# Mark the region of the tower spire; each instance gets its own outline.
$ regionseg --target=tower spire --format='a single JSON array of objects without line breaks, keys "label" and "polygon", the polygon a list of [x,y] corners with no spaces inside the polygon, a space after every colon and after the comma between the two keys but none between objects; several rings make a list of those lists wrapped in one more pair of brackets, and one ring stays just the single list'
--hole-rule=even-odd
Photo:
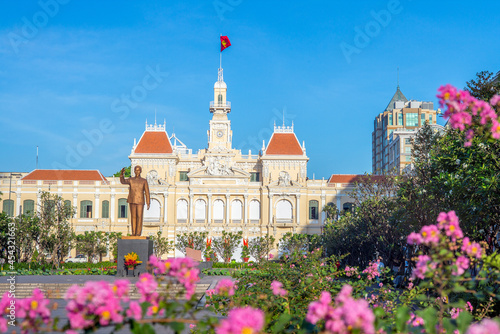
[{"label": "tower spire", "polygon": [[399,65],[397,68],[397,87],[399,90]]}]

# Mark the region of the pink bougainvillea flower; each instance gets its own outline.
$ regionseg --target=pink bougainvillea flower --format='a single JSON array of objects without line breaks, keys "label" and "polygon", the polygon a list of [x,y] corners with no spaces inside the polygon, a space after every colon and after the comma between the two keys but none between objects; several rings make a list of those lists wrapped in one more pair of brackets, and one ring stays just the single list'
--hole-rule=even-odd
[{"label": "pink bougainvillea flower", "polygon": [[285,296],[287,293],[287,291],[281,287],[284,285],[281,282],[274,280],[273,281],[271,284],[271,288],[273,292],[274,295],[279,296]]},{"label": "pink bougainvillea flower", "polygon": [[370,262],[369,265],[362,273],[366,273],[369,280],[374,280],[372,279],[376,277],[381,275],[380,274],[378,270],[378,262]]},{"label": "pink bougainvillea flower", "polygon": [[493,96],[490,100],[490,105],[493,106],[500,106],[500,95],[497,95]]},{"label": "pink bougainvillea flower", "polygon": [[411,245],[419,245],[423,242],[423,238],[421,234],[419,233],[412,232],[407,238],[407,243]]},{"label": "pink bougainvillea flower", "polygon": [[233,281],[229,279],[221,279],[215,288],[215,293],[219,295],[230,296],[234,295],[235,291],[235,289],[234,291],[235,286]]},{"label": "pink bougainvillea flower", "polygon": [[492,137],[496,139],[500,139],[500,122],[496,121],[498,120],[493,120],[492,123],[491,131],[492,133]]},{"label": "pink bougainvillea flower", "polygon": [[67,302],[66,308],[70,325],[72,330],[81,329],[86,329],[94,326],[98,323],[104,326],[112,322],[117,323],[123,322],[123,317],[122,315],[123,309],[120,303],[120,297],[115,293],[123,287],[121,283],[118,283],[120,288],[116,287],[108,282],[100,281],[102,282],[86,282],[83,287],[75,285],[69,288],[66,294],[65,298]]},{"label": "pink bougainvillea flower", "polygon": [[455,269],[452,270],[452,274],[455,275],[461,275],[468,269],[469,265],[469,260],[467,257],[463,256],[459,256],[456,261],[455,264],[456,268],[457,267],[456,271]]},{"label": "pink bougainvillea flower", "polygon": [[[40,325],[40,322],[36,320],[41,319],[43,323],[48,324],[51,320],[51,313],[48,307],[50,301],[47,299],[45,299],[43,294],[38,288],[32,291],[32,296],[24,299],[17,300],[16,305],[16,317],[20,318],[24,318],[21,326],[25,329],[29,329],[37,333]],[[27,330],[22,332],[28,332]]]},{"label": "pink bougainvillea flower", "polygon": [[129,285],[131,283],[127,280],[116,280],[114,283],[112,288],[115,295],[125,301],[129,300],[128,299]]},{"label": "pink bougainvillea flower", "polygon": [[430,256],[426,255],[419,255],[415,270],[414,270],[412,274],[412,278],[419,277],[417,278],[423,279],[425,278],[425,274],[428,270],[428,265],[431,260]]},{"label": "pink bougainvillea flower", "polygon": [[500,334],[500,328],[499,324],[495,321],[490,319],[485,319],[480,322],[481,323],[473,324],[467,329],[467,330],[465,334]]},{"label": "pink bougainvillea flower", "polygon": [[481,246],[477,243],[475,242],[471,242],[467,236],[463,240],[462,247],[462,251],[466,253],[470,256],[479,259],[482,257],[482,250]]},{"label": "pink bougainvillea flower", "polygon": [[330,305],[331,301],[332,301],[330,293],[326,291],[322,291],[319,301],[313,302],[309,304],[308,311],[306,316],[306,320],[312,324],[316,324],[319,321],[325,318],[326,316],[332,308]]},{"label": "pink bougainvillea flower", "polygon": [[216,334],[254,334],[259,333],[263,329],[265,317],[264,312],[258,309],[247,306],[242,308],[235,308],[229,311],[227,319],[222,320],[219,325],[216,329]]},{"label": "pink bougainvillea flower", "polygon": [[150,273],[146,273],[141,274],[139,279],[136,283],[136,287],[141,296],[138,302],[149,302],[151,303],[157,300],[159,295],[156,291],[158,286],[156,279]]},{"label": "pink bougainvillea flower", "polygon": [[442,212],[439,215],[437,219],[438,223],[438,227],[444,230],[446,235],[452,238],[453,241],[456,241],[457,238],[463,238],[463,233],[459,226],[459,220],[454,211],[449,211],[448,213]]},{"label": "pink bougainvillea flower", "polygon": [[422,235],[424,244],[437,244],[439,241],[439,237],[440,233],[436,225],[429,225],[422,227],[420,234]]},{"label": "pink bougainvillea flower", "polygon": [[130,301],[129,307],[126,313],[127,316],[136,320],[140,320],[142,317],[142,309],[140,305],[137,302],[133,301],[131,303]]}]

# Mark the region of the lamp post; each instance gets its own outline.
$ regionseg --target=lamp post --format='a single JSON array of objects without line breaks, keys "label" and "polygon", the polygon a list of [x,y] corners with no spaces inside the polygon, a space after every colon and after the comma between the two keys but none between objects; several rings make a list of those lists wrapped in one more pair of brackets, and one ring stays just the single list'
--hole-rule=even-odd
[{"label": "lamp post", "polygon": [[[14,173],[10,172],[10,176],[9,189],[9,210],[10,212],[11,204],[11,195],[12,191],[11,190],[12,178],[13,174],[15,176],[22,176],[22,174],[20,173]],[[12,216],[14,216],[14,209],[12,209]]]}]

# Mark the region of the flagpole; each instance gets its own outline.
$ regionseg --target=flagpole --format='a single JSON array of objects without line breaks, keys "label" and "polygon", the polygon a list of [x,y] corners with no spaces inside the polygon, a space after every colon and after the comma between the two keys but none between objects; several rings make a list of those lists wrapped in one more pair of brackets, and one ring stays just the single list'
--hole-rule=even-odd
[{"label": "flagpole", "polygon": [[[222,68],[221,61],[222,63],[222,49],[220,52],[220,67],[218,68]],[[220,34],[220,37],[222,37],[222,34]]]}]

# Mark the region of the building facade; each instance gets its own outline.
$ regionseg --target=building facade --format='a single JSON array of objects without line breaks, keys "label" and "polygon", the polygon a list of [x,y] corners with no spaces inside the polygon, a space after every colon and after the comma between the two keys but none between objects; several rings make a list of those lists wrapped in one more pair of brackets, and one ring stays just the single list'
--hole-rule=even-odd
[{"label": "building facade", "polygon": [[438,111],[433,109],[433,102],[427,102],[408,100],[401,91],[398,85],[396,91],[385,110],[376,117],[374,121],[374,130],[372,133],[372,173],[379,174],[394,170],[399,173],[407,166],[411,164],[411,138],[415,135],[417,130],[427,122],[432,125],[436,125]]},{"label": "building facade", "polygon": [[[142,168],[142,176],[148,180],[151,197],[150,209],[144,212],[143,235],[153,235],[159,231],[173,241],[179,233],[194,231],[208,231],[211,236],[220,236],[222,231],[242,231],[244,236],[249,238],[271,234],[278,240],[287,232],[315,234],[321,233],[327,218],[322,210],[326,204],[335,204],[340,209],[350,209],[352,205],[349,195],[358,175],[333,175],[327,180],[311,180],[307,178],[307,165],[309,160],[304,142],[300,143],[293,126],[275,126],[273,134],[259,152],[244,154],[232,145],[232,132],[230,119],[231,105],[227,98],[227,86],[223,79],[223,71],[219,69],[218,79],[214,86],[214,101],[210,102],[209,110],[211,114],[207,136],[207,148],[194,152],[181,142],[174,134],[168,135],[165,124],[147,124],[139,140],[134,142],[129,156],[132,169],[139,164]],[[105,177],[97,170],[88,171],[74,170],[35,170],[29,173],[0,173],[0,189],[3,193],[3,210],[13,215],[35,211],[40,203],[40,195],[43,190],[60,195],[66,203],[73,206],[76,212],[71,221],[76,232],[95,231],[130,233],[129,211],[127,202],[128,186],[121,184],[118,177]]]}]

